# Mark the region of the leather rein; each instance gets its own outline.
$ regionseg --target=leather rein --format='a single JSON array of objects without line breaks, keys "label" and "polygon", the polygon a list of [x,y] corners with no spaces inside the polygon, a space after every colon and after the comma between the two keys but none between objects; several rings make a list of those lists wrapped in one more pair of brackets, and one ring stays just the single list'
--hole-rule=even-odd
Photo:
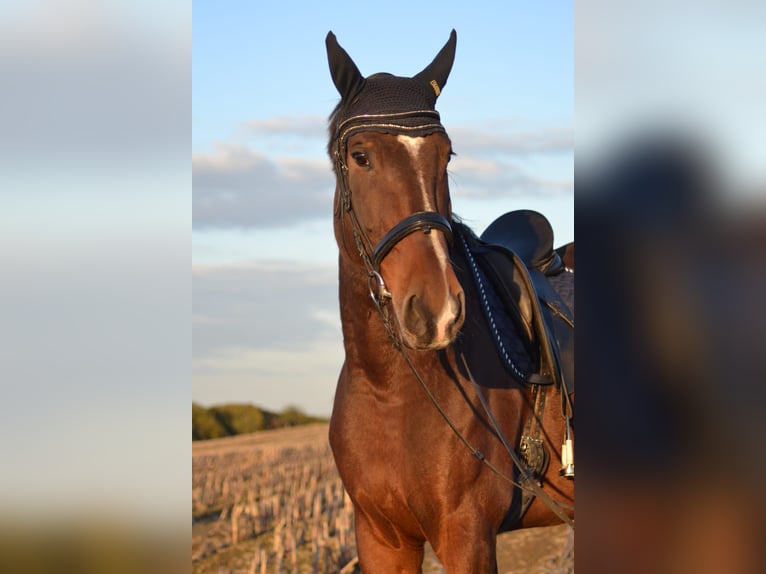
[{"label": "leather rein", "polygon": [[[545,492],[504,436],[484,397],[478,384],[471,374],[464,355],[460,355],[473,386],[497,436],[510,456],[521,476],[520,482],[504,474],[469,442],[441,406],[419,373],[403,345],[395,315],[389,312],[387,302],[391,300],[391,295],[380,272],[381,263],[394,246],[407,236],[417,231],[422,231],[429,235],[434,228],[444,233],[448,243],[452,246],[453,234],[450,222],[440,213],[432,211],[420,211],[407,216],[386,233],[382,239],[374,246],[362,226],[353,207],[351,190],[348,179],[348,166],[345,160],[347,150],[346,141],[350,132],[380,129],[393,132],[406,133],[415,128],[391,122],[401,118],[434,113],[438,122],[438,112],[417,112],[355,116],[342,121],[336,129],[333,156],[339,191],[335,212],[342,228],[344,224],[343,211],[348,215],[356,248],[367,272],[369,293],[381,317],[389,338],[408,364],[416,379],[440,415],[460,441],[464,444],[471,454],[498,476],[509,483],[538,497],[564,522],[573,528],[573,522],[562,509],[571,507],[554,500]],[[445,131],[440,124],[432,124],[433,131]],[[345,243],[345,233],[341,234]],[[424,128],[419,125],[418,132]]]}]

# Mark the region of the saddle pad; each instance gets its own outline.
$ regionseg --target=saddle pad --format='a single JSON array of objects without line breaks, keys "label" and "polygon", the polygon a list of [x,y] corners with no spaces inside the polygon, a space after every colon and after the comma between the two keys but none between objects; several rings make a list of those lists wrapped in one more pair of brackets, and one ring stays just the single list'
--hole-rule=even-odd
[{"label": "saddle pad", "polygon": [[539,360],[533,338],[533,331],[530,318],[525,319],[524,314],[507,295],[501,295],[496,286],[496,281],[489,278],[482,259],[486,254],[486,247],[463,225],[453,226],[453,230],[469,264],[470,273],[480,297],[482,309],[493,339],[497,351],[510,375],[519,383],[526,385],[534,374]]},{"label": "saddle pad", "polygon": [[574,294],[574,277],[572,272],[562,271],[546,277],[539,269],[527,269],[518,257],[505,247],[490,245],[477,238],[464,226],[456,226],[457,234],[470,266],[471,274],[479,292],[483,310],[497,350],[510,374],[521,384],[536,384],[565,383],[568,391],[572,392],[574,383],[573,328]]},{"label": "saddle pad", "polygon": [[509,373],[521,384],[528,384],[529,377],[535,372],[535,367],[538,359],[537,355],[532,353],[533,346],[530,329],[523,323],[520,313],[511,313],[506,308],[494,285],[471,252],[466,241],[461,234],[461,239],[471,267],[471,273],[480,296],[483,311],[497,351]]},{"label": "saddle pad", "polygon": [[558,274],[546,277],[549,283],[570,312],[573,318],[575,311],[574,286],[574,274],[570,272],[562,272]]}]

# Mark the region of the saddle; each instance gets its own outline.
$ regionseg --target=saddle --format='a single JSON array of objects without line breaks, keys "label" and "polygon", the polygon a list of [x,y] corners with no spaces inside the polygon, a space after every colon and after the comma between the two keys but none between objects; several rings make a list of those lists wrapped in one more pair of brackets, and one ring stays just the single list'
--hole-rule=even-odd
[{"label": "saddle", "polygon": [[495,344],[511,375],[523,385],[553,384],[567,393],[574,392],[574,303],[573,242],[554,250],[552,226],[542,214],[528,209],[505,213],[496,220],[478,238],[466,226],[458,225],[458,235],[463,246]]}]

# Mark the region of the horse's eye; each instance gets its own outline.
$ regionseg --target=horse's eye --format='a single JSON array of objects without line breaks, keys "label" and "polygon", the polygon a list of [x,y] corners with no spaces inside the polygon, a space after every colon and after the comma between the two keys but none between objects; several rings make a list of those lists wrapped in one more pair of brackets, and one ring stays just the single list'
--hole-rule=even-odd
[{"label": "horse's eye", "polygon": [[356,151],[351,154],[356,163],[361,167],[369,167],[370,163],[369,159],[366,153],[360,151]]}]

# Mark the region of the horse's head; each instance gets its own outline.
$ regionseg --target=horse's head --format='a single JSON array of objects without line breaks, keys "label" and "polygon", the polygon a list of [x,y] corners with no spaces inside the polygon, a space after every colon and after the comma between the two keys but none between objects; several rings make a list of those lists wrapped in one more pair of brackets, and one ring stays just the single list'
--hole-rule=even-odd
[{"label": "horse's head", "polygon": [[404,343],[410,348],[424,350],[444,348],[453,341],[464,320],[464,294],[451,266],[449,255],[451,210],[446,167],[452,152],[450,141],[435,110],[435,102],[449,75],[455,55],[456,34],[453,30],[449,40],[436,57],[423,71],[411,78],[380,74],[364,77],[331,32],[327,37],[328,58],[333,79],[342,99],[331,116],[329,150],[337,172],[335,233],[341,251],[352,257],[355,264],[366,269],[374,299],[381,305],[391,304]]}]

